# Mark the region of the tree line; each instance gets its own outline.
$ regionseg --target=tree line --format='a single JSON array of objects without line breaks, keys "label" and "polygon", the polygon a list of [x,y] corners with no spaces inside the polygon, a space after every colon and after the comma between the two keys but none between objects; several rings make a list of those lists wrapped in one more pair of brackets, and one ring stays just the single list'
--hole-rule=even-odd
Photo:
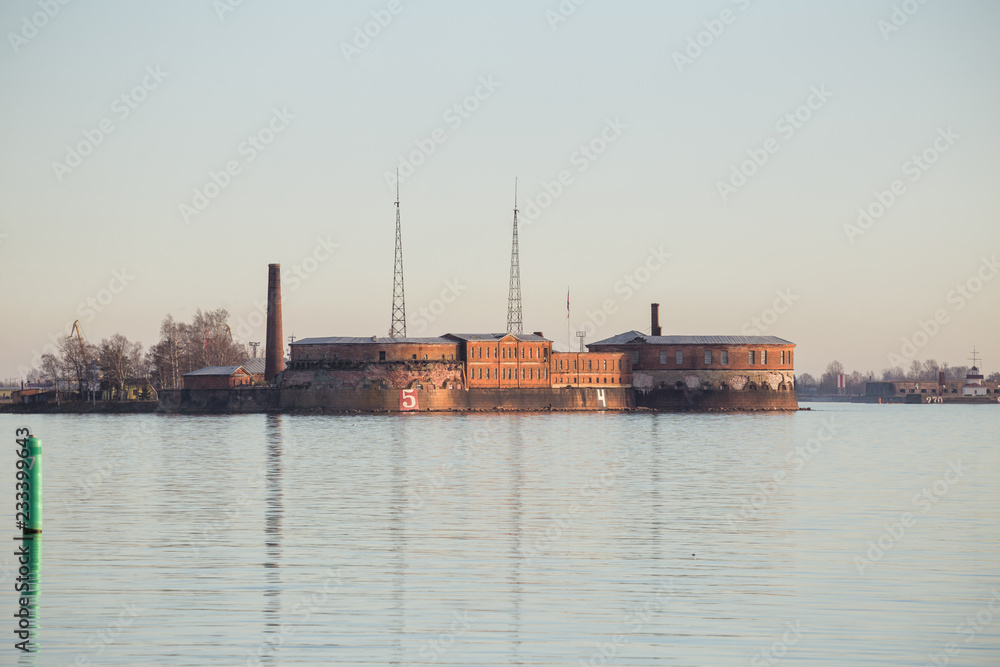
[{"label": "tree line", "polygon": [[[946,362],[940,365],[934,358],[922,362],[913,359],[908,370],[898,367],[885,368],[878,374],[870,370],[866,373],[855,371],[848,372],[840,361],[833,361],[828,364],[826,370],[818,379],[806,372],[795,379],[799,391],[817,391],[824,394],[833,394],[838,392],[838,379],[841,374],[845,375],[846,393],[851,394],[865,394],[866,383],[872,381],[891,381],[936,382],[943,371],[946,381],[963,381],[971,369],[967,366],[949,366]],[[994,372],[986,380],[1000,382],[1000,372]]]},{"label": "tree line", "polygon": [[161,321],[159,341],[146,350],[139,341],[132,341],[120,333],[103,339],[99,344],[88,343],[74,336],[61,339],[56,353],[42,355],[40,365],[29,373],[27,381],[51,383],[57,387],[75,387],[79,398],[86,399],[99,390],[118,400],[124,400],[127,395],[126,385],[142,387],[142,398],[154,398],[156,390],[181,388],[183,374],[208,366],[232,366],[245,364],[250,357],[249,347],[233,339],[227,309],[221,308],[208,311],[197,310],[191,322],[178,322],[169,314]]}]

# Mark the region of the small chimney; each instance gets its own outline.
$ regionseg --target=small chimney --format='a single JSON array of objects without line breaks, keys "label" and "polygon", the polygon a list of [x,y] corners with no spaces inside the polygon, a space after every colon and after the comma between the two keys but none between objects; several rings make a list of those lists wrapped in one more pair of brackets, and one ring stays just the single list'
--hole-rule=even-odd
[{"label": "small chimney", "polygon": [[534,334],[539,337],[544,338],[544,336],[543,332],[539,331],[533,332]]},{"label": "small chimney", "polygon": [[662,336],[662,331],[659,322],[659,303],[651,303],[651,336]]},{"label": "small chimney", "polygon": [[269,382],[285,368],[283,348],[284,344],[282,325],[280,273],[280,264],[270,264],[268,274],[267,313],[265,359],[265,380]]}]

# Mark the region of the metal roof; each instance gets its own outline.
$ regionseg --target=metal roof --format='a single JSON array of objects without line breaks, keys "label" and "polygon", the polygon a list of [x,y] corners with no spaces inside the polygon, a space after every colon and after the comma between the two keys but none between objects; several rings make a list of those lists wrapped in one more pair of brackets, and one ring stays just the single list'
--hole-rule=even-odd
[{"label": "metal roof", "polygon": [[234,374],[242,368],[242,366],[213,366],[200,369],[184,374],[184,377],[191,376],[230,376]]},{"label": "metal roof", "polygon": [[262,375],[265,373],[266,363],[266,358],[250,358],[243,364],[243,368],[252,375]]},{"label": "metal roof", "polygon": [[460,334],[450,333],[445,336],[469,342],[476,341],[497,341],[509,336],[524,342],[547,342],[549,339],[533,334],[494,333],[490,334]]},{"label": "metal roof", "polygon": [[792,342],[773,336],[684,336],[680,335],[666,336],[650,336],[638,331],[629,331],[601,341],[587,344],[588,347],[603,345],[622,345],[632,343],[637,343],[653,345],[792,345]]},{"label": "metal roof", "polygon": [[455,345],[455,341],[440,337],[414,338],[395,338],[371,336],[372,337],[326,337],[297,340],[290,345],[351,345],[372,344],[383,345],[406,344],[441,345]]}]

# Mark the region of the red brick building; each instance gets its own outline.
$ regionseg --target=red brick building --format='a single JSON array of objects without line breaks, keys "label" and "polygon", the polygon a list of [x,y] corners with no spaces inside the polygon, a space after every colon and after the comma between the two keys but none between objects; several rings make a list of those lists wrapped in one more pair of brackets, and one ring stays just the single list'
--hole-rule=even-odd
[{"label": "red brick building", "polygon": [[587,386],[596,385],[627,386],[632,383],[631,362],[631,354],[609,352],[591,353],[553,353],[551,366],[552,386]]},{"label": "red brick building", "polygon": [[252,386],[253,378],[251,374],[241,366],[218,366],[202,368],[183,375],[184,389],[195,389],[199,390],[212,389],[230,389],[243,386]]},{"label": "red brick building", "polygon": [[652,336],[636,331],[631,331],[587,346],[591,351],[625,353],[631,357],[632,383],[637,389],[697,389],[794,391],[794,343],[772,336]]},{"label": "red brick building", "polygon": [[335,337],[302,339],[291,343],[291,363],[314,362],[351,362],[356,363],[373,362],[438,361],[453,361],[458,358],[460,345],[457,341],[446,338],[392,338],[371,336],[373,337]]},{"label": "red brick building", "polygon": [[466,375],[466,386],[470,388],[543,388],[551,386],[550,361],[552,354],[552,341],[545,338],[539,331],[533,334],[500,333],[496,334],[447,334],[445,338],[456,341],[459,346],[459,359],[465,363]]}]

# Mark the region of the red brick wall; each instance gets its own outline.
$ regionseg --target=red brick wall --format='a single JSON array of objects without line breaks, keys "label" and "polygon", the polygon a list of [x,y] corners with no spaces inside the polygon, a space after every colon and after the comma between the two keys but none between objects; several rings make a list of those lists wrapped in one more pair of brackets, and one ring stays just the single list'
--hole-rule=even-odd
[{"label": "red brick wall", "polygon": [[[748,371],[779,370],[791,371],[794,367],[793,349],[795,345],[771,345],[749,346],[715,345],[669,345],[634,344],[630,345],[614,345],[590,346],[594,352],[623,352],[631,355],[637,351],[640,357],[633,365],[634,370],[744,370]],[[729,363],[725,366],[721,362],[721,351],[728,351]],[[712,351],[712,363],[706,366],[704,356],[706,351]],[[749,365],[749,351],[755,351],[755,365]],[[682,363],[677,365],[675,355],[678,350],[683,354]],[[665,363],[661,364],[661,351],[666,353]],[[762,362],[762,355],[766,351],[766,364]],[[781,364],[783,351],[785,355],[785,363]]]},{"label": "red brick wall", "polygon": [[385,352],[385,361],[413,361],[416,354],[416,360],[457,360],[459,351],[459,343],[443,344],[400,344],[383,342],[357,344],[297,345],[291,345],[291,362],[333,360],[352,362],[379,361],[381,352]]},{"label": "red brick wall", "polygon": [[211,375],[205,375],[187,376],[183,378],[184,382],[184,389],[228,389],[244,385],[252,385],[252,379],[250,375],[245,373],[238,373],[231,376]]},{"label": "red brick wall", "polygon": [[595,352],[591,353],[553,353],[550,372],[553,379],[552,386],[579,385],[584,386],[593,385],[626,386],[631,384],[631,355],[618,352]]},{"label": "red brick wall", "polygon": [[468,378],[467,386],[483,388],[545,388],[551,386],[550,365],[552,341],[525,342],[509,337],[498,341],[469,341],[463,343],[463,358],[466,362]]}]

